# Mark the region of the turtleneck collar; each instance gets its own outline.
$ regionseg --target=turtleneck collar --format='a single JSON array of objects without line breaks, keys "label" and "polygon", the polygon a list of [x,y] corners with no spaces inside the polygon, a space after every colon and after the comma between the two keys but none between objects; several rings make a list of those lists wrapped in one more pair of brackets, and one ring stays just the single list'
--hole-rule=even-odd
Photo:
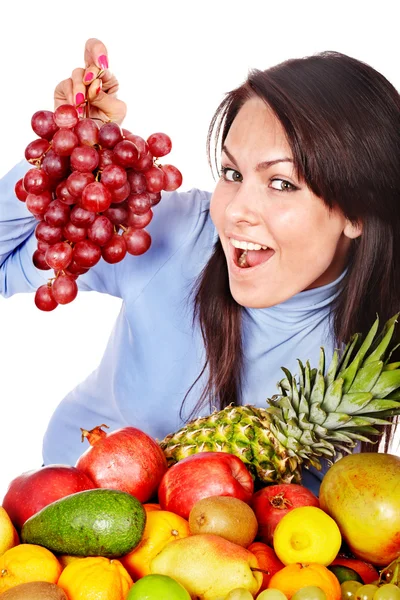
[{"label": "turtleneck collar", "polygon": [[304,319],[311,319],[319,314],[321,310],[326,311],[339,292],[341,283],[346,274],[346,269],[336,280],[325,285],[301,292],[279,304],[268,308],[246,308],[245,310],[253,320],[264,319],[270,322],[279,322],[283,323],[304,321]]}]

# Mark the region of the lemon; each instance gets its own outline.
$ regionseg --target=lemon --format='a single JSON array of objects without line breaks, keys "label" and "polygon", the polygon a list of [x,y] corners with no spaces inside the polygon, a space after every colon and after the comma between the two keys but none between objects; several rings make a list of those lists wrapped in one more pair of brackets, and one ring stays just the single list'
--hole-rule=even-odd
[{"label": "lemon", "polygon": [[18,535],[14,527],[8,514],[3,507],[0,507],[0,556],[4,554],[6,551],[15,546],[19,543]]},{"label": "lemon", "polygon": [[274,549],[279,559],[286,565],[296,563],[317,563],[325,566],[329,565],[338,553],[342,542],[340,530],[335,521],[320,508],[309,506],[294,508],[282,518],[275,529],[273,540]]}]

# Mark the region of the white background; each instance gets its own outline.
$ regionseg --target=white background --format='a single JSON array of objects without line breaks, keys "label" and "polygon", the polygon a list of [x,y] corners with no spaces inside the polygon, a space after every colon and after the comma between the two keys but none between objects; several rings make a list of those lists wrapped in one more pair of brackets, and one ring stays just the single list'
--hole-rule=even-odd
[{"label": "white background", "polygon": [[[326,50],[337,50],[371,64],[400,89],[398,21],[392,13],[393,0],[370,3],[363,1],[332,2],[324,1],[215,0],[211,3],[167,0],[94,2],[42,0],[38,2],[16,0],[0,4],[0,78],[1,84],[0,177],[23,157],[24,148],[35,136],[30,128],[30,118],[37,109],[52,109],[52,91],[59,80],[67,78],[74,67],[83,66],[83,49],[86,38],[98,37],[108,45],[110,66],[120,79],[120,97],[128,103],[127,128],[144,137],[155,131],[166,131],[172,138],[174,146],[169,158],[184,174],[183,190],[195,187],[212,190],[213,182],[206,160],[205,145],[208,122],[225,92],[242,83],[249,68],[266,68],[291,57],[300,57]],[[39,467],[41,463],[41,439],[52,411],[65,394],[97,366],[119,307],[119,300],[92,293],[81,293],[73,303],[44,314],[35,308],[32,295],[17,295],[7,301],[0,297],[0,392],[1,396],[0,431],[0,500],[11,478],[26,470]],[[77,436],[83,423],[77,423]]]}]

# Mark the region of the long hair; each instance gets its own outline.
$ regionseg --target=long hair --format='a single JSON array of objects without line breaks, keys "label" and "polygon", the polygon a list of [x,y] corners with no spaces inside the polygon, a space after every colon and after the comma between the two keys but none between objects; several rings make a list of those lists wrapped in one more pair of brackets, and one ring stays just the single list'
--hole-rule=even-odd
[{"label": "long hair", "polygon": [[[243,85],[227,94],[213,115],[208,134],[208,155],[218,163],[218,153],[238,112],[248,98],[258,96],[271,108],[284,128],[293,155],[294,167],[299,178],[329,207],[338,207],[352,223],[363,222],[362,235],[351,242],[346,274],[331,313],[333,333],[338,346],[348,341],[355,332],[366,333],[379,313],[382,323],[397,312],[400,306],[400,95],[384,76],[363,62],[337,52],[324,52],[304,58],[288,60],[265,71],[252,70]],[[241,320],[242,309],[230,295],[226,261],[221,245],[218,241],[211,257],[197,281],[194,302],[194,316],[199,320],[206,351],[206,361],[203,371],[208,368],[208,381],[194,411],[209,402],[221,409],[231,402],[239,404],[243,363]],[[377,445],[364,445],[363,450],[377,450]]]}]

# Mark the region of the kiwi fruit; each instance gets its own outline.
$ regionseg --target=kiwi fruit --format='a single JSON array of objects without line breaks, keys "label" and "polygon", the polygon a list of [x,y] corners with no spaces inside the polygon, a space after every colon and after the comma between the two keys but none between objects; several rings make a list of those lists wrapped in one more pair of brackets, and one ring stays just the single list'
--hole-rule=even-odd
[{"label": "kiwi fruit", "polygon": [[247,547],[253,542],[257,533],[258,525],[254,511],[243,501],[233,497],[223,496],[211,496],[200,500],[194,505],[189,515],[189,526],[192,534],[213,534],[218,535],[234,543]]},{"label": "kiwi fruit", "polygon": [[9,589],[1,594],[2,600],[68,600],[68,599],[64,591],[58,586],[56,584],[43,581],[35,581],[17,585]]}]

